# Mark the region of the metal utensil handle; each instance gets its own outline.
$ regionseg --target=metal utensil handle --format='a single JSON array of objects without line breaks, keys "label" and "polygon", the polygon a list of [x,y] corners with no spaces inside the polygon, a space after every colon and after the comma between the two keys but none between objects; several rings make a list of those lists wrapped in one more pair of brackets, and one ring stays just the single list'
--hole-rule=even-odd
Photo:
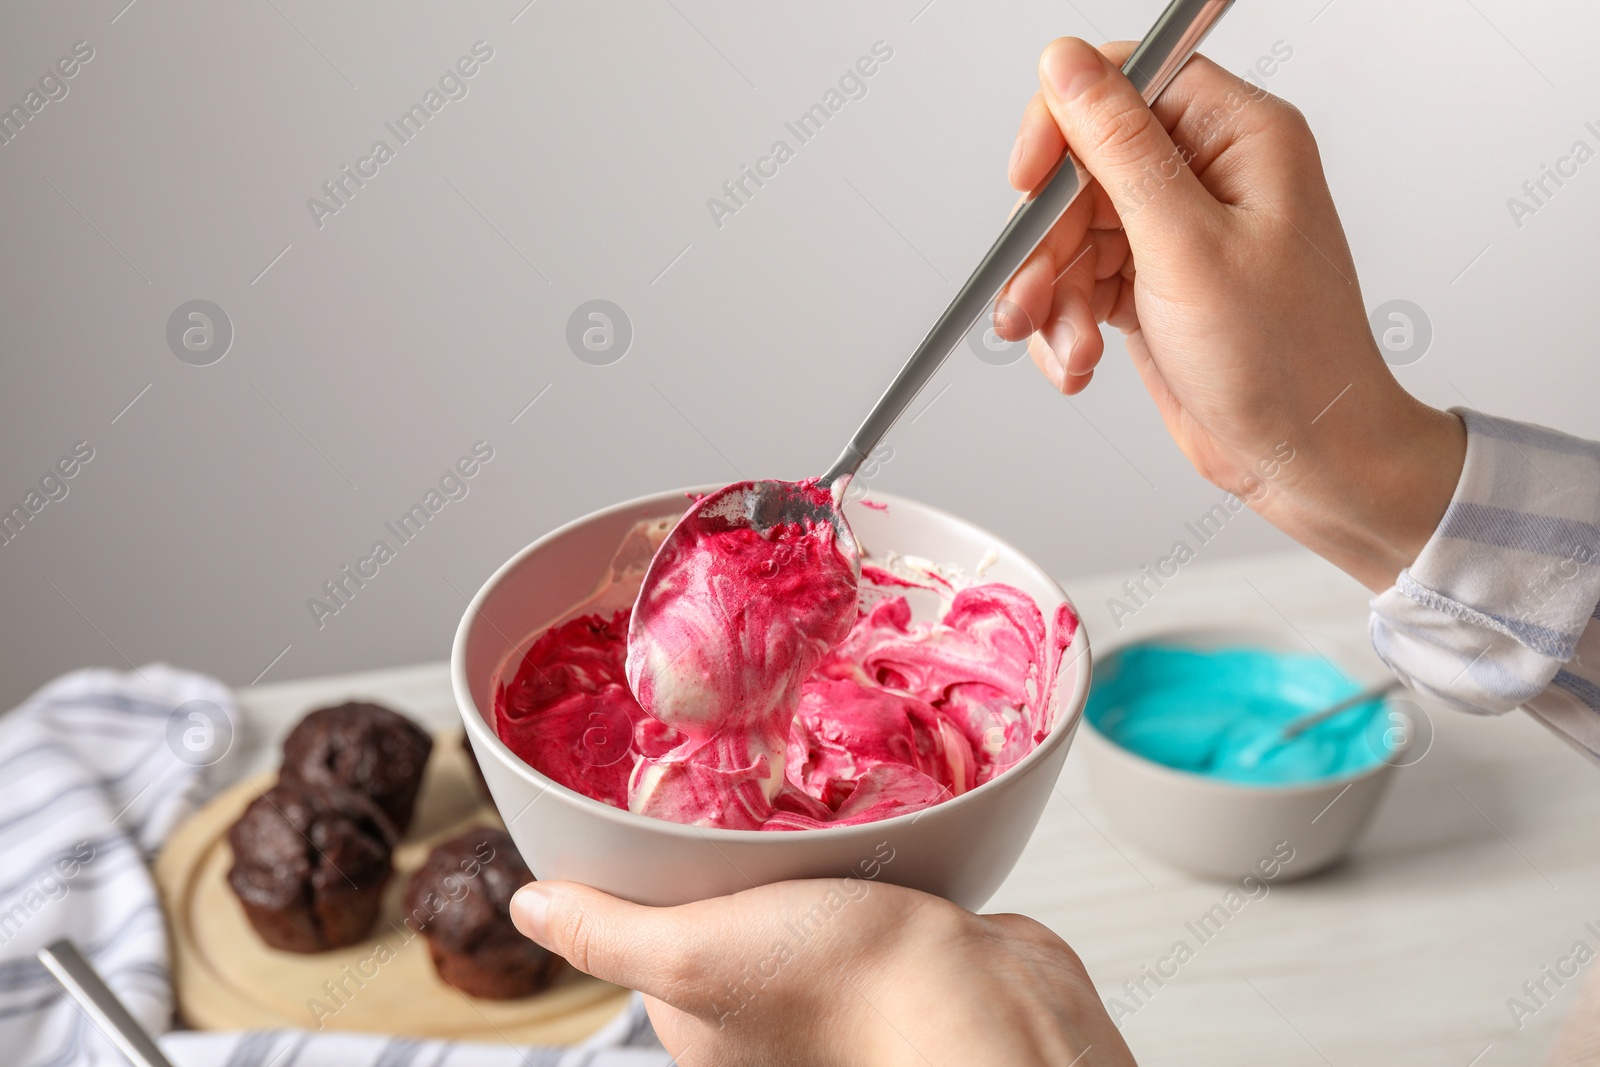
[{"label": "metal utensil handle", "polygon": [[1280,733],[1281,740],[1290,741],[1322,723],[1356,707],[1379,700],[1402,686],[1398,679],[1392,679],[1367,689],[1322,710],[1291,722]]},{"label": "metal utensil handle", "polygon": [[[1065,152],[1051,177],[1014,213],[991,248],[888,387],[823,480],[825,486],[856,470],[988,308],[1082,190],[1078,165]],[[1147,102],[1152,102],[1180,70],[1233,0],[1172,0],[1122,68]]]},{"label": "metal utensil handle", "polygon": [[135,1019],[70,940],[62,939],[38,951],[38,958],[95,1025],[135,1067],[173,1067],[152,1038]]}]

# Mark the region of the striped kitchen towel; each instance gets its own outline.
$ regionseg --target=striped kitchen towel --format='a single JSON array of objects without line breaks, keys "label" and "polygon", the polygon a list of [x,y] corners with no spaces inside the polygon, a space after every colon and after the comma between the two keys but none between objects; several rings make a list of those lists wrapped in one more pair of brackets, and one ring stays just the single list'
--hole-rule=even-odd
[{"label": "striped kitchen towel", "polygon": [[637,994],[628,1011],[579,1049],[550,1049],[393,1039],[375,1035],[296,1032],[209,1033],[175,1031],[165,925],[148,864],[168,834],[208,790],[212,751],[230,737],[238,715],[228,688],[211,679],[158,664],[123,672],[83,670],[56,679],[0,721],[0,918],[0,1062],[28,1067],[121,1067],[125,1061],[62,995],[34,954],[59,937],[71,937],[138,1020],[155,1035],[177,1067],[573,1067],[665,1067],[671,1062],[655,1038]]}]

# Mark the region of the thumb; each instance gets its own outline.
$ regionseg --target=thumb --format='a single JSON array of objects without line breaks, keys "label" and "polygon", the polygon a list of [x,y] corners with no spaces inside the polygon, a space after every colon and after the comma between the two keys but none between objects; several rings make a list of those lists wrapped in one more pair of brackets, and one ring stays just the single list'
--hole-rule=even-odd
[{"label": "thumb", "polygon": [[511,919],[520,932],[588,974],[665,1000],[688,945],[682,936],[674,909],[653,908],[624,901],[592,888],[573,883],[536,881],[518,889],[510,904]]},{"label": "thumb", "polygon": [[1098,182],[1112,202],[1135,248],[1159,233],[1192,226],[1215,202],[1188,166],[1189,152],[1180,150],[1131,83],[1099,50],[1076,38],[1061,38],[1049,44],[1040,59],[1042,97],[1073,155]]}]

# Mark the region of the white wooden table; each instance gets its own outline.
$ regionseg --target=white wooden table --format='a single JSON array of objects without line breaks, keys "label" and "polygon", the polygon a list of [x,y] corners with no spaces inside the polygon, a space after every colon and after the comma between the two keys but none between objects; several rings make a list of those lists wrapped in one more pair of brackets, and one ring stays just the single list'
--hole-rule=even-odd
[{"label": "white wooden table", "polygon": [[[1521,713],[1485,720],[1429,707],[1436,736],[1426,757],[1400,772],[1374,824],[1348,861],[1310,880],[1279,884],[1243,909],[1124,1021],[1124,1032],[1141,1064],[1404,1065],[1458,1067],[1540,1063],[1590,967],[1518,1029],[1506,1002],[1582,940],[1600,950],[1584,923],[1600,919],[1600,773]],[[1228,886],[1199,882],[1165,867],[1122,840],[1101,815],[1075,752],[1028,848],[990,909],[1026,913],[1050,925],[1077,949],[1105,997],[1122,996],[1121,987],[1169,952],[1190,922],[1222,900]],[[1382,670],[1366,641],[1366,591],[1309,553],[1295,553],[1220,564],[1190,563],[1118,630],[1105,603],[1127,576],[1063,582],[1078,605],[1097,653],[1166,628],[1202,623],[1256,623],[1290,628],[1333,660],[1377,676]],[[281,736],[306,709],[359,695],[380,700],[439,730],[458,722],[444,663],[253,687],[238,694],[244,720],[235,749],[217,771],[226,779],[272,767]]]}]

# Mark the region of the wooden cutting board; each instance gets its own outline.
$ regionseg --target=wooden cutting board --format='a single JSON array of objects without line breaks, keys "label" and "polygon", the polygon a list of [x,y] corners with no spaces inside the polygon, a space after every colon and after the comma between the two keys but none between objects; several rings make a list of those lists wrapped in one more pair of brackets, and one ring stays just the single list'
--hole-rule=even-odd
[{"label": "wooden cutting board", "polygon": [[271,773],[244,780],[214,798],[170,835],[153,868],[171,931],[172,971],[180,1017],[192,1028],[224,1030],[287,1028],[358,1031],[414,1037],[569,1046],[589,1036],[625,1008],[629,991],[567,969],[549,990],[523,999],[500,1001],[470,998],[437,978],[424,939],[402,924],[400,902],[406,882],[434,845],[474,825],[501,825],[471,772],[459,732],[438,737],[426,771],[413,826],[394,854],[395,874],[387,888],[373,936],[360,944],[319,954],[286,953],[267,947],[253,930],[225,878],[233,860],[226,833],[245,807],[276,779]]}]

